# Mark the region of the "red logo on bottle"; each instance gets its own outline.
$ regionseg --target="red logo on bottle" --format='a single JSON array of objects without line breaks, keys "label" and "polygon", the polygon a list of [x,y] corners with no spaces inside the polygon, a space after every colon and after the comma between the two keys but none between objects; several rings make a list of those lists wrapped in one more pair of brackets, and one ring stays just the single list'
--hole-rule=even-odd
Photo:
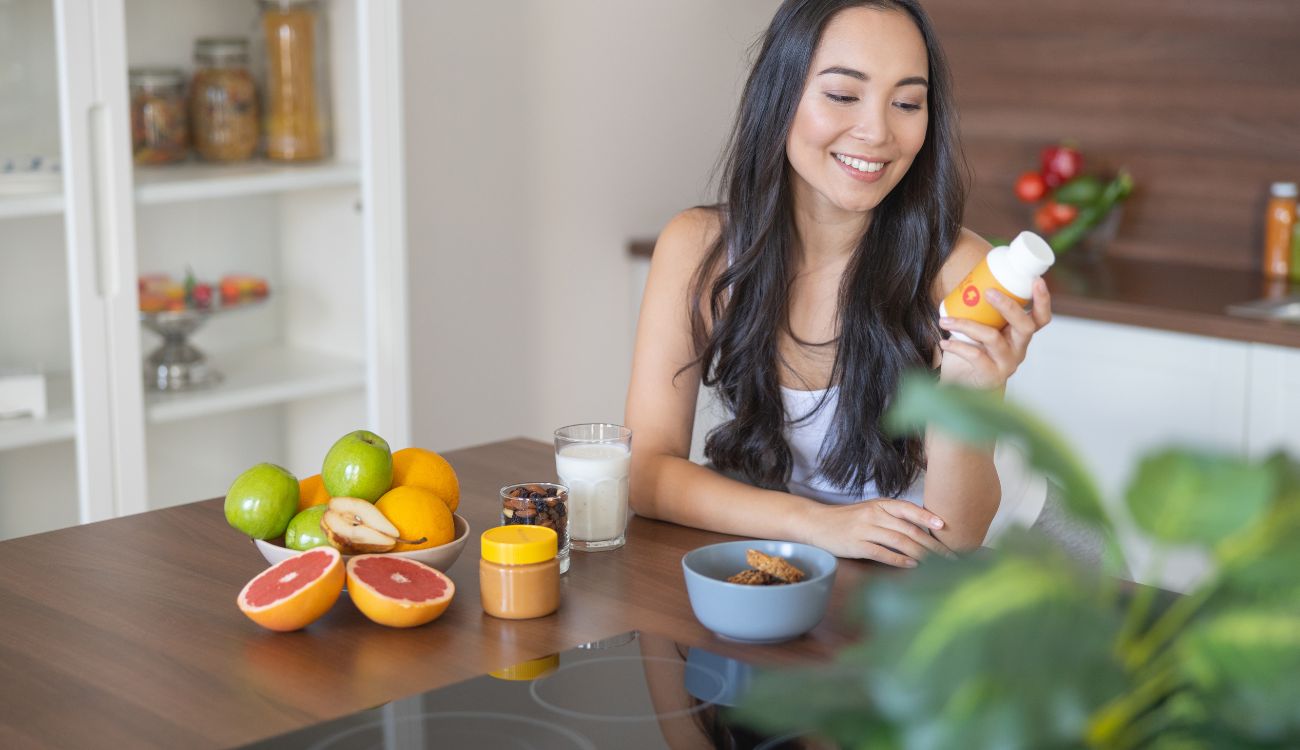
[{"label": "red logo on bottle", "polygon": [[973,307],[979,304],[981,297],[978,288],[974,285],[970,285],[963,290],[962,299],[964,304],[970,307]]}]

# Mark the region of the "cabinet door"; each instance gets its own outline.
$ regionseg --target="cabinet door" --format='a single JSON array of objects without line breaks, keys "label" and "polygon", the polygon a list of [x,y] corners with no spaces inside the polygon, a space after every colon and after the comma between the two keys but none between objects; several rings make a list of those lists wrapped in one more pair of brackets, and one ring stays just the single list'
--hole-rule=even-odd
[{"label": "cabinet door", "polygon": [[55,0],[67,260],[72,341],[72,386],[76,417],[80,520],[85,523],[146,509],[142,401],[135,263],[129,117],[126,76],[123,0]]},{"label": "cabinet door", "polygon": [[409,445],[411,440],[406,245],[405,185],[401,93],[402,68],[400,4],[369,1],[357,4],[361,108],[360,122],[362,159],[367,166],[362,175],[363,228],[367,282],[366,310],[370,326],[367,350],[367,408],[370,426],[396,446]]},{"label": "cabinet door", "polygon": [[1283,450],[1300,461],[1300,350],[1257,344],[1251,347],[1248,449],[1251,456],[1263,457],[1277,450]]},{"label": "cabinet door", "polygon": [[[1009,382],[1008,397],[1032,409],[1063,434],[1093,472],[1109,501],[1117,506],[1140,456],[1169,443],[1242,453],[1246,446],[1246,398],[1249,344],[1063,317],[1058,317],[1034,339],[1023,367]],[[1175,553],[1166,559],[1159,583],[1181,589],[1205,573],[1205,560],[1196,554]],[[1154,548],[1125,527],[1123,531],[1134,572],[1143,580]]]}]

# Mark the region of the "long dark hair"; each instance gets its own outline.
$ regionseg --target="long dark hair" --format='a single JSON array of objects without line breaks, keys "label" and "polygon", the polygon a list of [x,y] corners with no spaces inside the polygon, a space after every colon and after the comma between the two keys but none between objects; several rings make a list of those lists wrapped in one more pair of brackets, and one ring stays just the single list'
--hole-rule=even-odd
[{"label": "long dark hair", "polygon": [[705,386],[712,387],[734,417],[709,432],[704,453],[720,469],[739,473],[756,486],[783,490],[789,480],[793,458],[782,431],[786,423],[809,415],[785,415],[780,386],[779,335],[789,333],[788,304],[793,275],[794,226],[786,144],[816,48],[829,19],[845,8],[864,7],[906,12],[924,37],[929,64],[928,125],[924,144],[903,179],[879,204],[844,273],[839,290],[836,353],[830,381],[839,388],[830,444],[823,446],[819,472],[831,485],[861,492],[870,480],[884,496],[898,496],[915,481],[925,462],[920,438],[894,439],[884,433],[880,419],[906,368],[929,367],[940,334],[931,288],[959,234],[967,184],[958,136],[949,69],[930,21],[916,0],[786,0],[775,14],[745,86],[731,140],[721,162],[720,206],[721,234],[695,273],[691,291],[690,324]]}]

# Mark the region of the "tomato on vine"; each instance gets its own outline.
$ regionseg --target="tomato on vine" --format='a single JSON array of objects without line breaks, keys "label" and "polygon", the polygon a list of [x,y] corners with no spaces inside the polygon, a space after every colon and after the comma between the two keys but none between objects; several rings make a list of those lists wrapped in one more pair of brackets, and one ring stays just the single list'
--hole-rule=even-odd
[{"label": "tomato on vine", "polygon": [[1040,173],[1033,171],[1027,171],[1017,179],[1014,190],[1018,199],[1026,203],[1034,203],[1042,199],[1046,195],[1047,185]]},{"label": "tomato on vine", "polygon": [[1082,172],[1083,158],[1077,147],[1067,144],[1045,147],[1041,153],[1041,173],[1047,187],[1054,188],[1068,181]]}]

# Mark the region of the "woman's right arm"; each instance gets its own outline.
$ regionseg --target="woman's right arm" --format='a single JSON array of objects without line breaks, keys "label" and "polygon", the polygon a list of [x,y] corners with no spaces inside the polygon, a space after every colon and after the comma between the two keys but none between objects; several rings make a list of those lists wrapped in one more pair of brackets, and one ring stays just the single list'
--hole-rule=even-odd
[{"label": "woman's right arm", "polygon": [[[938,517],[901,499],[847,506],[828,506],[784,492],[760,489],[729,478],[688,460],[701,374],[700,364],[681,370],[696,358],[688,316],[691,279],[719,232],[718,216],[710,209],[691,209],[675,217],[661,234],[655,248],[639,318],[625,419],[634,434],[631,475],[631,505],[638,515],[733,535],[798,541],[820,546],[840,556],[872,559],[898,566],[909,566],[909,559],[920,559],[934,543],[919,527]],[[896,516],[909,515],[910,522]]]},{"label": "woman's right arm", "polygon": [[679,213],[664,229],[656,243],[639,317],[625,418],[634,435],[631,475],[631,505],[639,515],[724,533],[767,538],[791,538],[802,503],[785,493],[759,489],[728,478],[688,460],[702,369],[698,363],[682,371],[695,357],[688,309],[692,277],[720,232],[716,211],[698,208]]}]

